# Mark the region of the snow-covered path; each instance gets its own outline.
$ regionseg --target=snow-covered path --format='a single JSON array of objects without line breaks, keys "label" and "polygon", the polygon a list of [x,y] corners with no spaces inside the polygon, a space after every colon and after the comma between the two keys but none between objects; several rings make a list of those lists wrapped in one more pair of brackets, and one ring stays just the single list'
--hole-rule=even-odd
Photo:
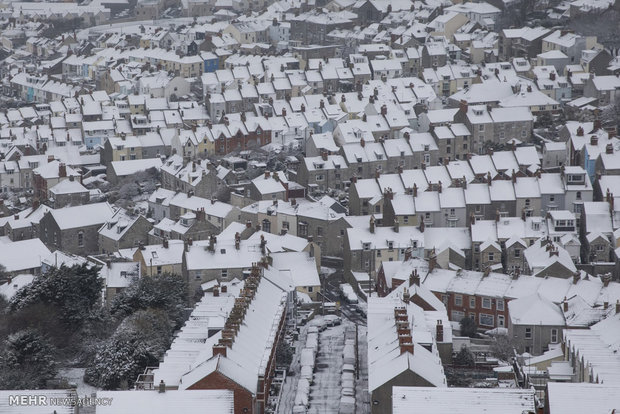
[{"label": "snow-covered path", "polygon": [[320,344],[316,362],[317,369],[314,375],[314,382],[311,387],[311,394],[310,407],[307,413],[318,414],[331,413],[336,414],[338,413],[341,394],[340,377],[341,377],[343,361],[342,354],[344,346],[346,327],[352,328],[349,323],[343,321],[343,325],[328,328],[320,334],[319,338]]},{"label": "snow-covered path", "polygon": [[278,408],[278,414],[290,414],[293,410],[295,395],[297,388],[297,383],[299,380],[301,351],[306,340],[308,326],[305,326],[300,329],[300,334],[298,339],[295,343],[295,353],[290,367],[288,371],[294,375],[287,375],[287,376],[282,386],[280,402]]}]

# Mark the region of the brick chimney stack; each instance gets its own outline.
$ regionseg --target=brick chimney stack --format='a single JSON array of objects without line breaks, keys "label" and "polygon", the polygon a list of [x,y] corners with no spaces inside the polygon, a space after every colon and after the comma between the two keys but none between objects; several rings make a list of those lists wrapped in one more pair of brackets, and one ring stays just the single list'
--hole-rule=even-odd
[{"label": "brick chimney stack", "polygon": [[436,342],[442,342],[444,341],[443,328],[442,320],[437,320],[436,329]]},{"label": "brick chimney stack", "polygon": [[59,165],[59,169],[58,173],[59,177],[66,177],[67,175],[66,165],[64,163],[60,163]]}]

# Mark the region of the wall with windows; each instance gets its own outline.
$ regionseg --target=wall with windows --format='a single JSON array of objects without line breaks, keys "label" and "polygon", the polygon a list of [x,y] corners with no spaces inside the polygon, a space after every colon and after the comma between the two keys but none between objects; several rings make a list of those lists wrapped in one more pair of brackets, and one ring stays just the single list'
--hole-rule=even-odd
[{"label": "wall with windows", "polygon": [[459,322],[465,317],[473,318],[480,330],[487,330],[499,327],[507,327],[508,313],[507,306],[507,302],[504,298],[500,298],[471,295],[459,293],[448,292],[443,294],[439,293],[435,293],[438,298],[443,301],[446,306],[450,320]]}]

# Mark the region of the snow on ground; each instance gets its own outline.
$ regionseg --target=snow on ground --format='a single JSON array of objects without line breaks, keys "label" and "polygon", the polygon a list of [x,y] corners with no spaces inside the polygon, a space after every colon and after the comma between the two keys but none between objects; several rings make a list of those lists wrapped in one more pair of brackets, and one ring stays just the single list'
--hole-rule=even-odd
[{"label": "snow on ground", "polygon": [[60,378],[66,378],[69,384],[73,384],[77,385],[77,392],[78,396],[91,396],[92,393],[95,393],[101,389],[97,388],[85,383],[83,379],[84,378],[85,368],[65,368],[59,369],[58,376]]},{"label": "snow on ground", "polygon": [[320,268],[320,274],[326,277],[327,277],[336,272],[336,269],[328,267],[322,266]]},{"label": "snow on ground", "polygon": [[[315,364],[316,368],[310,388],[310,397],[308,413],[315,414],[331,413],[335,414],[339,413],[339,407],[342,390],[341,380],[343,365],[343,351],[346,338],[355,338],[355,323],[342,318],[342,324],[327,328],[319,334],[319,347]],[[299,340],[295,342],[296,351],[286,379],[282,387],[280,403],[278,409],[279,414],[291,414],[293,407],[301,370],[300,361],[301,351],[305,346],[309,326],[320,326],[324,324],[323,316],[317,316],[300,330]],[[360,367],[359,378],[355,380],[355,387],[356,413],[369,413],[370,409],[368,392],[367,343],[367,327],[359,325],[358,330],[358,343],[359,351],[358,355]]]},{"label": "snow on ground", "polygon": [[361,414],[370,413],[370,397],[368,391],[368,371],[367,354],[368,356],[367,347],[367,326],[359,326],[358,333],[358,346],[359,370],[359,378],[356,382],[356,393],[355,397],[356,401],[356,412]]},{"label": "snow on ground", "polygon": [[309,324],[300,328],[299,339],[294,343],[295,349],[295,353],[286,378],[282,385],[280,402],[278,408],[278,414],[289,414],[293,412],[294,401],[297,390],[297,384],[300,378],[300,360],[301,352],[304,347],[306,340],[308,328]]},{"label": "snow on ground", "polygon": [[311,394],[310,406],[308,413],[316,414],[321,413],[338,413],[341,394],[341,388],[340,381],[342,370],[343,361],[342,354],[344,346],[345,331],[345,327],[351,325],[344,321],[342,325],[328,328],[319,335],[319,349],[316,362],[317,369],[314,375],[314,380],[311,386]]}]

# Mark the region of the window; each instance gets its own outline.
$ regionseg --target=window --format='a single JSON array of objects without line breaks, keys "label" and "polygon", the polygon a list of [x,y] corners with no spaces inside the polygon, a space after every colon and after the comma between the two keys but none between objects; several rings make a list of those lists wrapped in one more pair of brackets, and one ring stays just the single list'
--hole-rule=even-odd
[{"label": "window", "polygon": [[581,200],[582,195],[581,191],[577,191],[576,194],[576,198],[577,200]]},{"label": "window", "polygon": [[158,275],[161,275],[162,273],[162,266],[157,266],[157,269],[156,270]]},{"label": "window", "polygon": [[408,224],[409,220],[409,216],[403,216],[403,222],[406,224]]},{"label": "window", "polygon": [[84,245],[84,235],[82,231],[78,232],[78,245],[79,247],[83,247]]},{"label": "window", "polygon": [[445,306],[447,307],[449,299],[449,296],[444,294],[442,294],[441,297],[441,299]]},{"label": "window", "polygon": [[521,257],[521,253],[520,249],[515,249],[514,252],[514,256],[515,258],[519,258]]},{"label": "window", "polygon": [[323,228],[321,226],[317,226],[317,236],[322,237],[323,235]]},{"label": "window", "polygon": [[480,325],[492,327],[494,326],[494,316],[492,315],[481,313],[479,316],[479,321]]},{"label": "window", "polygon": [[461,306],[463,305],[462,300],[462,295],[455,295],[454,302],[455,306]]},{"label": "window", "polygon": [[484,131],[485,126],[483,125],[485,124],[480,124],[479,127],[479,131],[482,131],[480,132]]},{"label": "window", "polygon": [[223,278],[227,278],[228,276],[228,270],[226,269],[222,269],[221,272],[221,277]]},{"label": "window", "polygon": [[482,301],[482,308],[487,309],[491,309],[492,307],[492,302],[490,298],[483,298]]},{"label": "window", "polygon": [[532,339],[532,328],[525,328],[525,339]]},{"label": "window", "polygon": [[494,252],[489,252],[488,255],[488,260],[490,261],[494,261]]},{"label": "window", "polygon": [[451,318],[453,321],[460,322],[465,316],[464,312],[458,311],[452,311],[451,314]]},{"label": "window", "polygon": [[504,309],[504,300],[502,299],[497,299],[496,303],[496,307],[498,311],[503,311]]},{"label": "window", "polygon": [[269,220],[265,219],[262,222],[262,230],[267,233],[270,233],[271,231],[271,224]]},{"label": "window", "polygon": [[429,165],[431,161],[430,158],[430,154],[424,154],[424,163],[427,165]]},{"label": "window", "polygon": [[476,302],[475,297],[470,297],[469,306],[471,308],[475,308],[476,306]]},{"label": "window", "polygon": [[307,237],[308,233],[308,224],[304,222],[300,222],[298,226],[298,236],[301,237]]},{"label": "window", "polygon": [[368,269],[370,267],[370,263],[368,259],[366,259],[364,265],[365,269]]},{"label": "window", "polygon": [[558,329],[551,329],[551,343],[557,343],[558,341]]},{"label": "window", "polygon": [[388,248],[389,250],[393,250],[393,241],[388,241]]},{"label": "window", "polygon": [[498,322],[498,326],[501,327],[505,327],[505,317],[503,315],[499,315],[497,316]]}]

